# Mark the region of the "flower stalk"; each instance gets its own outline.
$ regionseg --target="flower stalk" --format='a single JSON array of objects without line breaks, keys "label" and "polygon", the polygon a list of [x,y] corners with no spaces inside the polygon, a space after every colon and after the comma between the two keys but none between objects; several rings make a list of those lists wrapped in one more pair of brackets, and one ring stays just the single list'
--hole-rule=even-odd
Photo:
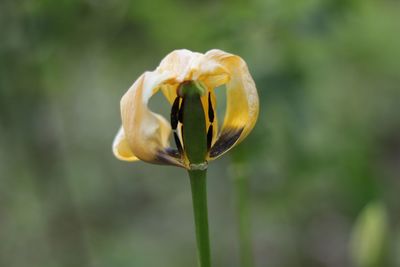
[{"label": "flower stalk", "polygon": [[[203,54],[183,49],[173,51],[166,56],[155,70],[144,72],[132,85],[121,99],[121,114],[122,124],[112,144],[113,153],[120,160],[132,162],[141,160],[150,163],[176,166],[186,169],[189,174],[192,192],[194,215],[199,262],[199,267],[210,267],[211,263],[209,238],[206,184],[206,171],[209,162],[218,158],[238,144],[250,133],[256,122],[259,111],[259,101],[255,83],[250,74],[246,63],[241,57],[217,49],[213,49]],[[171,105],[170,121],[150,109],[149,102],[152,96],[161,91]],[[225,84],[227,102],[226,111],[222,124],[218,125],[218,119],[215,113],[217,105],[215,90]],[[175,141],[176,147],[172,146],[170,140],[171,135]]]},{"label": "flower stalk", "polygon": [[206,170],[189,170],[190,181],[191,185],[193,206],[195,226],[197,246],[198,260],[198,265],[201,267],[211,267],[210,244],[209,238],[208,217],[207,199],[206,180]]},{"label": "flower stalk", "polygon": [[208,149],[207,140],[206,123],[204,110],[201,101],[201,95],[204,91],[198,83],[190,82],[182,85],[179,92],[182,96],[181,114],[183,123],[183,143],[187,157],[191,167],[188,171],[190,179],[193,205],[195,228],[197,245],[198,259],[198,263],[200,267],[211,267],[210,247],[208,223],[207,193],[206,186],[206,178],[207,164],[206,157]]}]

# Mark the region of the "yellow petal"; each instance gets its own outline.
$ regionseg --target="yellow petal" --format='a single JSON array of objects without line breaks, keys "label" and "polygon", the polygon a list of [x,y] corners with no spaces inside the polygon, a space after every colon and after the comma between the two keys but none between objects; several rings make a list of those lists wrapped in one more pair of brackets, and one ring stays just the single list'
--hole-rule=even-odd
[{"label": "yellow petal", "polygon": [[121,99],[121,107],[122,123],[126,138],[130,148],[135,156],[144,161],[161,164],[169,164],[183,166],[178,158],[175,158],[169,147],[169,138],[171,131],[170,123],[160,115],[149,110],[148,103],[151,96],[159,90],[161,84],[172,78],[171,73],[155,71],[144,73],[132,86]]},{"label": "yellow petal", "polygon": [[180,83],[186,80],[190,80],[192,76],[193,70],[193,65],[197,58],[204,56],[202,54],[193,52],[186,49],[182,49],[180,50],[175,50],[170,53],[161,61],[159,67],[158,65],[157,71],[170,74],[171,78],[168,82],[164,83],[161,87],[162,91],[167,99],[172,105],[177,95],[177,89]]},{"label": "yellow petal", "polygon": [[121,107],[123,131],[126,135],[125,139],[133,156],[148,162],[172,164],[183,167],[185,163],[169,148],[169,137],[171,133],[170,123],[161,116],[152,112],[148,108],[148,101],[152,95],[161,89],[171,105],[177,96],[177,90],[180,84],[186,81],[197,81],[206,89],[201,99],[204,107],[207,128],[211,125],[208,109],[209,103],[207,98],[210,98],[215,114],[216,104],[214,89],[226,83],[227,91],[227,109],[222,129],[217,138],[217,123],[215,115],[213,125],[213,139],[209,158],[213,159],[221,155],[246,137],[254,126],[258,113],[258,98],[254,82],[249,74],[246,64],[240,57],[217,50],[211,50],[204,55],[186,50],[175,50],[164,58],[157,69],[152,72],[146,72],[139,78],[123,97],[121,101]]},{"label": "yellow petal", "polygon": [[119,159],[125,161],[135,161],[139,160],[133,153],[131,150],[127,141],[122,127],[121,127],[118,132],[115,138],[114,139],[112,147],[114,155]]},{"label": "yellow petal", "polygon": [[162,91],[170,103],[172,104],[177,94],[177,89],[180,83],[191,80],[200,82],[209,90],[210,90],[226,83],[229,79],[228,72],[224,66],[217,61],[207,57],[203,54],[183,49],[180,50],[176,50],[167,55],[161,62],[157,70],[160,72],[168,72],[171,77],[166,83],[161,86]]},{"label": "yellow petal", "polygon": [[172,105],[176,97],[179,84],[188,80],[194,80],[200,82],[206,90],[204,95],[201,98],[205,114],[207,131],[211,123],[208,117],[208,98],[210,93],[213,108],[215,113],[213,127],[213,143],[215,142],[218,131],[218,125],[216,113],[216,98],[214,92],[214,88],[229,82],[229,71],[218,61],[203,54],[192,52],[185,49],[173,51],[162,60],[157,70],[163,72],[169,72],[172,78],[162,85],[161,89],[165,96]]},{"label": "yellow petal", "polygon": [[259,108],[259,100],[255,84],[248,70],[247,65],[243,59],[238,56],[227,53],[220,50],[211,50],[204,55],[209,59],[217,62],[223,66],[229,73],[230,79],[226,84],[227,92],[227,107],[223,124],[218,139],[210,150],[210,159],[215,159],[243,140],[248,135],[255,125],[258,116]]},{"label": "yellow petal", "polygon": [[161,88],[162,92],[170,104],[172,105],[172,104],[177,96],[177,91],[179,84],[175,83],[176,84],[165,84],[161,85]]}]

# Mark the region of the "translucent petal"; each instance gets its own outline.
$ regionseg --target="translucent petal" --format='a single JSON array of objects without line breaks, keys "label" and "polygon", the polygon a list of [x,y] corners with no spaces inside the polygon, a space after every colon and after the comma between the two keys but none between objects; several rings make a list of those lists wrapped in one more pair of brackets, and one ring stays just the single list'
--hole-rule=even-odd
[{"label": "translucent petal", "polygon": [[201,82],[203,86],[210,90],[226,83],[229,79],[228,72],[225,67],[215,60],[205,57],[205,55],[184,49],[180,50],[176,50],[167,55],[161,62],[157,70],[161,72],[169,72],[172,78],[161,86],[162,91],[170,103],[173,103],[176,96],[179,84],[185,81],[192,80]]},{"label": "translucent petal", "polygon": [[131,150],[127,141],[122,127],[121,127],[118,132],[115,138],[114,139],[112,147],[114,155],[119,159],[125,161],[135,161],[139,160],[133,153]]},{"label": "translucent petal", "polygon": [[121,99],[121,106],[122,124],[126,137],[128,143],[131,150],[136,157],[144,161],[161,164],[169,164],[183,166],[178,158],[175,158],[169,147],[169,138],[171,131],[170,123],[160,115],[153,112],[148,108],[148,103],[151,96],[159,90],[161,84],[171,79],[171,73],[154,71],[144,73],[132,86]]},{"label": "translucent petal", "polygon": [[195,72],[195,67],[197,63],[203,56],[202,54],[190,51],[185,49],[175,50],[166,56],[161,62],[157,70],[161,72],[169,72],[174,79],[173,84],[178,84],[186,80],[191,80],[194,72]]},{"label": "translucent petal", "polygon": [[259,108],[259,100],[255,84],[248,70],[247,65],[243,59],[238,56],[227,53],[220,50],[212,50],[206,53],[205,57],[209,59],[217,62],[223,66],[229,73],[230,79],[226,84],[227,92],[227,107],[224,120],[218,139],[210,150],[210,160],[218,157],[243,140],[248,135],[255,125],[258,116]]}]

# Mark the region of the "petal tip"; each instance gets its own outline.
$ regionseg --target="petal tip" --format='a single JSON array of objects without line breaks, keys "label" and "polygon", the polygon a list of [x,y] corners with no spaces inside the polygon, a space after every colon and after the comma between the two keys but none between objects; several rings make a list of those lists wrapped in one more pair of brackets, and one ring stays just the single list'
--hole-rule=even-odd
[{"label": "petal tip", "polygon": [[132,152],[126,139],[125,140],[125,135],[123,130],[121,126],[115,138],[114,139],[112,146],[112,150],[115,157],[120,160],[125,161],[131,162],[133,161],[137,161],[138,159]]}]

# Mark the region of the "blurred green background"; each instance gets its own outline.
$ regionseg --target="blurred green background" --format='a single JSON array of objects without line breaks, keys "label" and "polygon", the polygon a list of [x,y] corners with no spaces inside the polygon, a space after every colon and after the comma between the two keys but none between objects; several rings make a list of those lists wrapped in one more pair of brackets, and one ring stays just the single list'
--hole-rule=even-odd
[{"label": "blurred green background", "polygon": [[[400,266],[400,55],[400,2],[393,0],[278,0],[226,1],[30,0],[0,0],[0,266],[14,267],[109,266],[196,266],[196,254],[189,182],[186,172],[177,168],[137,163],[132,164],[116,161],[111,152],[111,143],[120,125],[119,100],[126,90],[143,71],[154,69],[166,54],[179,47],[203,52],[216,47],[240,55],[246,60],[259,90],[261,108],[259,120],[253,132],[237,149],[210,165],[208,186],[213,260],[215,266],[239,267],[238,242],[232,178],[239,167],[250,180],[251,225],[256,266],[297,267]],[[165,100],[155,97],[152,105],[158,107]]]}]

